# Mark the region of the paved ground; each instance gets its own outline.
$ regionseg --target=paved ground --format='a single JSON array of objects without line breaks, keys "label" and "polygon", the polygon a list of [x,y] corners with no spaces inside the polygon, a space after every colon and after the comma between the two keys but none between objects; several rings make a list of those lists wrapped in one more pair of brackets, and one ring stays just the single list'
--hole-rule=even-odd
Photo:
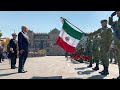
[{"label": "paved ground", "polygon": [[[0,63],[0,79],[109,79],[116,78],[118,75],[118,66],[114,64],[110,64],[110,69],[109,67],[110,74],[107,76],[106,77],[99,74],[98,72],[102,70],[102,66],[100,66],[100,70],[98,71],[93,71],[92,68],[86,68],[88,64],[86,63],[78,64],[74,64],[70,62],[72,61],[66,61],[66,59],[62,56],[48,56],[44,57],[30,58],[28,58],[25,66],[25,70],[29,71],[26,73],[17,73],[17,69],[10,69],[10,65],[8,60],[7,60],[2,63]],[[92,65],[95,66],[95,65],[96,64]]]}]

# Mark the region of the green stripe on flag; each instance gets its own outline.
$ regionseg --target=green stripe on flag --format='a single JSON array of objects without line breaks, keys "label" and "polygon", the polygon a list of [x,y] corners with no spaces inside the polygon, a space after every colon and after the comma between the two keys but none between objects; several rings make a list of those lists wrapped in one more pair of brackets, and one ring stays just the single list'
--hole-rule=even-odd
[{"label": "green stripe on flag", "polygon": [[62,28],[66,31],[65,32],[68,34],[72,37],[79,40],[82,38],[83,34],[84,33],[81,33],[74,29],[70,26],[68,24],[65,20]]}]

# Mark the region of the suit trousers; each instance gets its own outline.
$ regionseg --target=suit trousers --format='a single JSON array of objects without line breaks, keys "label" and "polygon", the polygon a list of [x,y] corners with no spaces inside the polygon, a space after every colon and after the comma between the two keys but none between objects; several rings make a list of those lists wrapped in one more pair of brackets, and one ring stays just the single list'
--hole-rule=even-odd
[{"label": "suit trousers", "polygon": [[28,52],[26,51],[21,54],[19,54],[19,63],[18,72],[22,72],[24,70],[24,66],[27,58],[28,56]]}]

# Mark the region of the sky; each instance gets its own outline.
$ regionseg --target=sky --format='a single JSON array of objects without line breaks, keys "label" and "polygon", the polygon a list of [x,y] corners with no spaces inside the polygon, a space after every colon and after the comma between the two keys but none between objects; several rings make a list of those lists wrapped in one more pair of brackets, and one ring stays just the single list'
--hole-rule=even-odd
[{"label": "sky", "polygon": [[[24,25],[28,27],[28,28],[36,33],[43,32],[43,33],[47,33],[51,30],[55,28],[57,28],[59,30],[63,29],[62,28],[62,24],[60,20],[60,17],[64,17],[65,18],[73,24],[82,30],[82,31],[87,32],[93,32],[99,28],[101,27],[100,21],[103,19],[107,19],[108,21],[108,18],[111,14],[114,11],[0,11],[0,31],[1,31],[3,35],[2,37],[7,37],[11,38],[11,34],[15,32],[14,31],[18,34],[21,30],[21,26]],[[115,17],[114,20],[117,20],[117,17]],[[109,25],[108,27],[110,27]]]}]

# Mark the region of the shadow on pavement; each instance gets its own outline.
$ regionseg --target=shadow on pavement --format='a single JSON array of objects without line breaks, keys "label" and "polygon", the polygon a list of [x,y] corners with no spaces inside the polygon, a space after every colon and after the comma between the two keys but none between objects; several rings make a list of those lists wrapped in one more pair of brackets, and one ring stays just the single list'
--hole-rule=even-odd
[{"label": "shadow on pavement", "polygon": [[107,76],[99,75],[94,75],[96,76],[92,76],[86,79],[102,79]]},{"label": "shadow on pavement", "polygon": [[3,74],[0,74],[0,78],[2,76],[7,76],[15,74],[18,74],[18,72],[16,72],[14,73]]},{"label": "shadow on pavement", "polygon": [[86,61],[83,63],[88,64],[90,63]]},{"label": "shadow on pavement", "polygon": [[75,68],[75,70],[83,70],[87,68],[88,67],[83,67],[79,68]]},{"label": "shadow on pavement", "polygon": [[66,79],[83,79],[81,78],[75,77],[72,77],[68,78],[63,78]]},{"label": "shadow on pavement", "polygon": [[4,69],[0,69],[0,71],[3,70],[9,70],[11,68],[8,68]]},{"label": "shadow on pavement", "polygon": [[75,60],[71,59],[71,63],[74,64],[79,64],[81,63]]},{"label": "shadow on pavement", "polygon": [[39,77],[35,76],[30,79],[62,79],[62,76],[57,76],[45,77]]},{"label": "shadow on pavement", "polygon": [[96,71],[93,70],[88,70],[86,71],[85,71],[81,72],[83,71],[78,71],[77,73],[78,75],[87,74],[91,74],[91,73]]}]

